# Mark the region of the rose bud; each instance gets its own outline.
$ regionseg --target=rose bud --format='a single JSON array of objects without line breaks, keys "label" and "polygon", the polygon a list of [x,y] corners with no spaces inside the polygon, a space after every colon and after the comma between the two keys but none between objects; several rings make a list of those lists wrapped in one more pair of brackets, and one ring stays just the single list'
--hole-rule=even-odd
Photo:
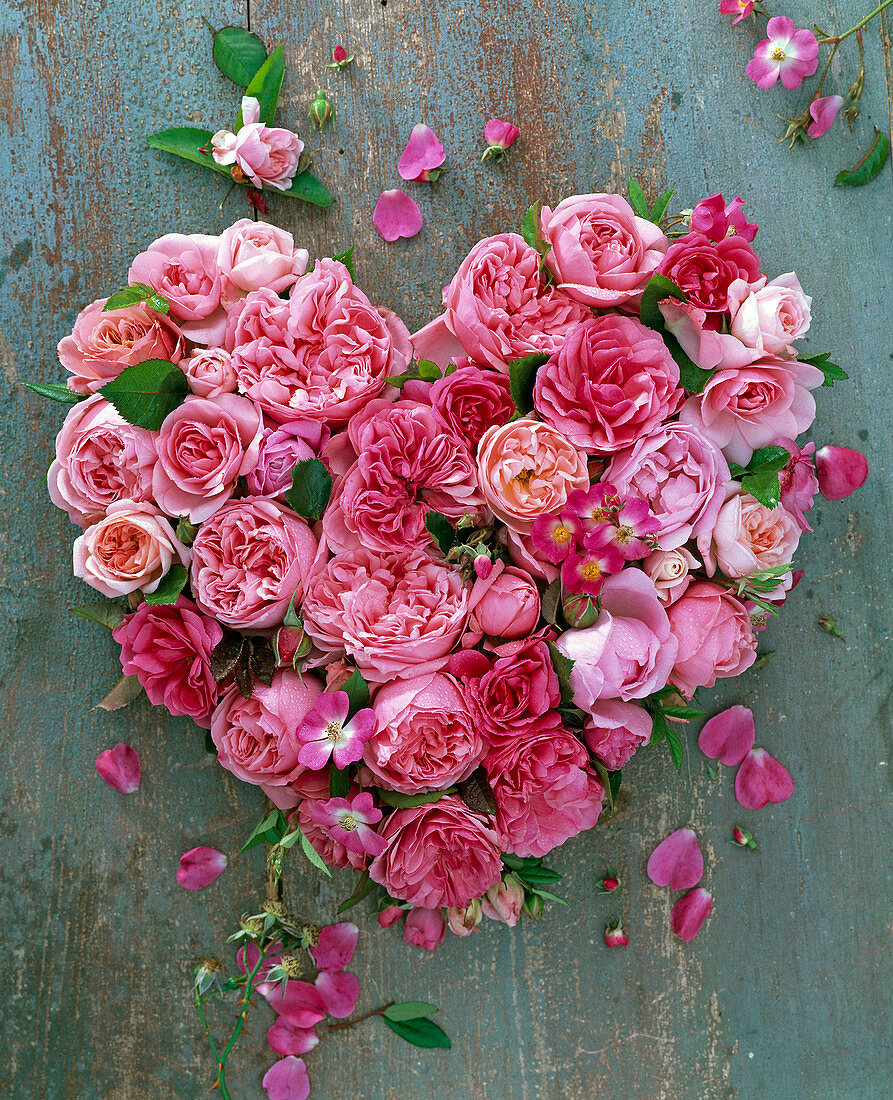
[{"label": "rose bud", "polygon": [[333,48],[333,61],[327,67],[340,71],[344,69],[353,62],[355,56],[353,53],[349,55],[343,45],[339,44]]},{"label": "rose bud", "polygon": [[499,562],[484,579],[479,578],[473,586],[469,601],[470,611],[469,628],[471,632],[512,640],[524,637],[536,628],[540,614],[540,600],[538,588],[532,578],[522,569]]},{"label": "rose bud", "polygon": [[514,124],[497,119],[490,119],[485,126],[484,136],[488,146],[481,158],[483,162],[490,159],[500,162],[504,157],[507,150],[516,140],[520,131]]},{"label": "rose bud", "polygon": [[486,554],[480,554],[474,557],[473,566],[475,574],[480,580],[486,580],[492,571],[493,565],[492,559]]},{"label": "rose bud", "polygon": [[315,97],[311,104],[308,116],[320,132],[328,121],[333,117],[333,107],[324,90],[318,89]]},{"label": "rose bud", "polygon": [[409,944],[430,951],[434,951],[444,939],[445,926],[442,911],[438,909],[415,907],[408,912],[404,928],[404,941]]},{"label": "rose bud", "polygon": [[753,850],[757,850],[757,846],[752,834],[736,826],[732,828],[733,842],[738,846],[748,848]]},{"label": "rose bud", "polygon": [[562,611],[570,627],[584,629],[593,625],[598,617],[599,611],[595,600],[586,593],[566,593],[562,600]]},{"label": "rose bud", "polygon": [[607,947],[612,947],[627,946],[629,941],[627,936],[619,921],[611,921],[606,927],[604,934],[604,941]]},{"label": "rose bud", "polygon": [[481,900],[483,912],[488,918],[500,921],[511,927],[515,925],[520,917],[525,898],[525,890],[520,880],[514,875],[509,873],[498,883],[491,886]]},{"label": "rose bud", "polygon": [[457,906],[449,907],[446,911],[447,925],[454,934],[461,936],[467,936],[477,929],[483,917],[482,905],[480,899],[474,899],[465,907]]},{"label": "rose bud", "polygon": [[301,660],[308,655],[312,647],[312,641],[305,633],[302,627],[283,626],[277,631],[274,641],[274,648],[278,665],[283,666],[291,665],[297,668]]},{"label": "rose bud", "polygon": [[401,906],[395,905],[391,905],[382,910],[377,916],[378,925],[383,928],[388,928],[399,920],[404,914],[404,910]]},{"label": "rose bud", "polygon": [[815,453],[815,463],[820,492],[828,500],[838,500],[847,497],[864,483],[868,475],[868,462],[861,452],[848,448],[827,446]]},{"label": "rose bud", "polygon": [[597,891],[605,893],[610,893],[620,889],[621,883],[616,873],[612,868],[608,868],[602,878],[597,884]]},{"label": "rose bud", "polygon": [[528,915],[531,919],[538,920],[542,914],[543,908],[543,900],[538,894],[528,894],[525,899],[523,907],[523,912]]}]

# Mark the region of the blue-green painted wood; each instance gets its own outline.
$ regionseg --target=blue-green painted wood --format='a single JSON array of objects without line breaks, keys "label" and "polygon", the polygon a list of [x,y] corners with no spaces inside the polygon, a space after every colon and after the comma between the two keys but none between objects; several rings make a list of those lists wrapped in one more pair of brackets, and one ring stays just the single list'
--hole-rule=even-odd
[{"label": "blue-green painted wood", "polygon": [[[315,87],[327,87],[338,112],[337,130],[309,140],[319,173],[340,201],[325,213],[274,199],[272,215],[317,254],[356,243],[358,278],[414,325],[435,313],[440,288],[477,237],[516,226],[530,200],[622,186],[631,172],[650,189],[676,186],[681,207],[716,189],[747,198],[767,271],[796,270],[816,301],[810,348],[833,351],[854,383],[820,391],[816,440],[863,447],[874,469],[868,485],[848,502],[818,504],[800,560],[808,574],[762,645],[778,652],[770,665],[710,694],[713,707],[740,700],[754,708],[760,741],[791,767],[797,788],[790,803],[755,814],[737,808],[728,774],[710,780],[692,744],[679,780],[662,754],[642,754],[625,774],[627,796],[615,817],[555,855],[572,906],[514,933],[496,926],[424,956],[364,916],[356,969],[364,984],[363,1008],[394,996],[438,1002],[453,1052],[414,1052],[374,1021],[328,1039],[307,1058],[318,1099],[659,1100],[875,1100],[890,1077],[887,931],[890,723],[887,548],[893,229],[890,170],[864,191],[833,191],[834,172],[858,159],[855,142],[839,127],[811,149],[776,148],[777,113],[792,114],[806,97],[755,89],[741,74],[755,37],[714,12],[715,2],[442,0],[263,0],[251,4],[251,25],[270,43],[283,42],[289,68],[282,118],[300,130]],[[245,3],[0,0],[0,138],[3,440],[2,725],[3,942],[6,990],[1,1001],[0,1088],[9,1097],[132,1100],[204,1097],[211,1065],[187,1000],[192,959],[220,947],[234,917],[261,895],[259,852],[237,861],[210,890],[187,895],[173,883],[178,854],[201,842],[235,853],[262,808],[256,792],[230,779],[203,753],[200,736],[141,702],[115,715],[89,710],[116,677],[112,640],[66,611],[90,595],[69,573],[70,524],[45,499],[42,478],[62,415],[18,384],[58,375],[53,351],[81,305],[122,283],[130,257],[158,234],[176,229],[217,231],[242,212],[217,178],[146,150],[141,134],[179,121],[217,127],[233,115],[233,89],[213,70],[202,14],[219,23],[245,21]],[[644,879],[644,855],[665,832],[688,822],[703,836],[716,910],[698,940],[686,946],[668,933],[669,897]],[[434,188],[414,187],[428,224],[416,240],[386,246],[371,230],[370,210],[380,190],[398,183],[394,162],[414,122],[429,122],[443,136],[453,170]],[[889,30],[876,21],[866,34],[867,75],[861,136],[889,123]],[[144,787],[126,800],[105,788],[92,769],[97,753],[120,739],[136,744],[144,761]],[[234,1065],[235,1096],[254,1100],[267,1059],[260,1008]],[[524,136],[503,167],[479,166],[481,127],[490,114],[517,120]],[[309,871],[291,872],[289,902],[327,917],[350,886],[343,875],[331,888]],[[870,4],[795,1],[785,8],[800,23],[851,25]],[[629,923],[630,948],[609,953],[600,942],[604,919],[617,913]],[[595,895],[595,876],[611,862],[629,885],[618,900]],[[359,54],[350,77],[323,68],[336,40]],[[757,832],[760,854],[735,850],[726,839],[736,821]],[[845,643],[818,630],[818,615],[837,617]]]}]

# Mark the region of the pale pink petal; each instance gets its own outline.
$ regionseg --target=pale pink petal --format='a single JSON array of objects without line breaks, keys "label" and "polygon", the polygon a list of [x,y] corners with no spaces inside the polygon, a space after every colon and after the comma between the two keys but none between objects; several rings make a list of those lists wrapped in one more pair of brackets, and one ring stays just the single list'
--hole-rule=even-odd
[{"label": "pale pink petal", "polygon": [[445,158],[443,146],[432,129],[424,124],[418,124],[413,129],[409,140],[398,162],[398,172],[403,180],[412,181],[424,179],[427,172],[443,165]]},{"label": "pale pink petal", "polygon": [[790,798],[793,792],[793,780],[787,769],[764,749],[759,748],[750,750],[740,766],[735,779],[735,796],[741,806],[750,809],[760,809],[771,803],[780,803]]},{"label": "pale pink petal", "polygon": [[809,106],[809,111],[813,121],[806,131],[810,138],[817,138],[824,135],[832,125],[843,105],[844,101],[840,95],[830,95],[813,100]]},{"label": "pale pink petal", "polygon": [[95,763],[97,772],[105,782],[120,792],[127,794],[135,792],[140,787],[140,759],[137,751],[125,743],[118,743],[113,748],[105,750],[100,754]]},{"label": "pale pink petal", "polygon": [[295,1027],[310,1028],[322,1020],[326,1014],[326,1006],[317,988],[309,982],[289,978],[283,990],[281,983],[276,983],[272,988],[260,990],[270,1006],[276,1013],[288,1019]]},{"label": "pale pink petal", "polygon": [[728,766],[735,766],[741,763],[754,744],[755,738],[755,725],[752,711],[742,705],[735,705],[720,713],[707,721],[699,734],[698,741],[699,747],[706,756]]},{"label": "pale pink petal", "polygon": [[713,896],[705,888],[697,888],[684,895],[675,904],[671,912],[671,922],[674,933],[685,941],[690,941],[695,938],[712,908]]},{"label": "pale pink petal", "polygon": [[241,103],[241,108],[243,125],[250,125],[258,123],[260,119],[260,104],[256,97],[243,96]]},{"label": "pale pink petal", "polygon": [[868,475],[868,463],[864,455],[859,451],[843,447],[825,446],[815,454],[815,463],[820,492],[828,500],[838,500],[847,497],[864,483]]},{"label": "pale pink petal", "polygon": [[328,1014],[337,1018],[346,1018],[353,1012],[361,989],[360,981],[354,974],[348,971],[338,972],[320,972],[315,981],[316,987],[322,999]]},{"label": "pale pink petal", "polygon": [[359,929],[354,923],[342,922],[321,928],[318,941],[309,950],[319,970],[326,971],[339,971],[350,963],[356,947]]},{"label": "pale pink petal", "polygon": [[299,1055],[310,1052],[319,1042],[319,1037],[313,1027],[305,1028],[297,1026],[286,1017],[280,1016],[267,1032],[267,1041],[272,1050],[281,1055]]},{"label": "pale pink petal", "polygon": [[373,211],[373,225],[381,237],[388,241],[394,241],[399,238],[412,238],[421,230],[424,219],[418,206],[411,197],[397,189],[382,192]]},{"label": "pale pink petal", "polygon": [[674,890],[687,889],[697,884],[703,873],[703,857],[694,830],[687,828],[680,828],[671,834],[654,849],[648,861],[646,870],[649,878],[658,886],[666,886]]},{"label": "pale pink petal", "polygon": [[227,856],[219,850],[203,846],[199,846],[188,851],[181,856],[175,879],[181,887],[191,890],[199,890],[213,883],[227,867]]},{"label": "pale pink petal", "polygon": [[293,1056],[287,1056],[278,1061],[268,1070],[263,1079],[262,1084],[269,1100],[306,1100],[310,1093],[310,1085],[309,1078],[304,1060]]},{"label": "pale pink petal", "polygon": [[432,321],[412,335],[411,340],[416,357],[420,359],[429,359],[445,370],[451,360],[465,355],[464,348],[458,339],[447,326],[445,314]]}]

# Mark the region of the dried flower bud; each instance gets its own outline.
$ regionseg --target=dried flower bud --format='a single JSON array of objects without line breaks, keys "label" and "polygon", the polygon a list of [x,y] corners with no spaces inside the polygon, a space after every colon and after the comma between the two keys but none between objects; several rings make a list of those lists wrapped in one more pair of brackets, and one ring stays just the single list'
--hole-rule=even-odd
[{"label": "dried flower bud", "polygon": [[620,921],[610,921],[606,927],[604,934],[604,941],[607,947],[612,947],[627,946],[629,941]]},{"label": "dried flower bud", "polygon": [[732,828],[733,842],[738,846],[748,848],[753,850],[757,850],[757,845],[751,833],[737,826]]},{"label": "dried flower bud", "polygon": [[256,917],[243,918],[239,922],[240,928],[245,931],[255,935],[261,935],[264,930],[264,918]]},{"label": "dried flower bud", "polygon": [[280,965],[289,978],[300,978],[304,970],[304,964],[302,959],[297,956],[289,954],[285,954],[281,956]]},{"label": "dried flower bud", "polygon": [[311,104],[308,115],[316,127],[319,132],[324,126],[333,116],[333,107],[324,90],[318,89],[315,97]]},{"label": "dried flower bud", "polygon": [[783,116],[778,116],[788,123],[788,128],[784,135],[778,140],[778,144],[788,141],[790,150],[796,143],[808,141],[808,128],[814,123],[808,109],[793,119],[788,119]]},{"label": "dried flower bud", "polygon": [[278,919],[285,920],[288,916],[288,912],[284,902],[277,900],[272,900],[263,902],[262,908],[264,912]]},{"label": "dried flower bud", "polygon": [[321,930],[320,926],[310,925],[302,925],[301,931],[305,946],[315,946],[319,941]]},{"label": "dried flower bud", "polygon": [[249,187],[246,191],[246,198],[249,204],[255,210],[260,214],[265,216],[269,215],[269,209],[265,198],[261,190],[255,187]]},{"label": "dried flower bud", "polygon": [[223,971],[223,965],[216,956],[210,956],[199,959],[194,978],[194,988],[196,995],[200,997],[213,987],[220,985],[220,976]]},{"label": "dried flower bud", "polygon": [[210,973],[215,973],[223,970],[223,965],[217,956],[212,955],[200,959],[198,963],[199,968],[203,969]]}]

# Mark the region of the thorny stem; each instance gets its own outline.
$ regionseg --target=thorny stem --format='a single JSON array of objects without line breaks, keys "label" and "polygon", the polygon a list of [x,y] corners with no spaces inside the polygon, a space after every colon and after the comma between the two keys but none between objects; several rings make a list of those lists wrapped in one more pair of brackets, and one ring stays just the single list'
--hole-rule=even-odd
[{"label": "thorny stem", "polygon": [[348,1020],[340,1023],[327,1025],[329,1030],[336,1030],[348,1028],[367,1019],[384,1013],[386,1009],[392,1006],[396,1002],[392,1001],[374,1010],[370,1011],[351,1020]]}]

